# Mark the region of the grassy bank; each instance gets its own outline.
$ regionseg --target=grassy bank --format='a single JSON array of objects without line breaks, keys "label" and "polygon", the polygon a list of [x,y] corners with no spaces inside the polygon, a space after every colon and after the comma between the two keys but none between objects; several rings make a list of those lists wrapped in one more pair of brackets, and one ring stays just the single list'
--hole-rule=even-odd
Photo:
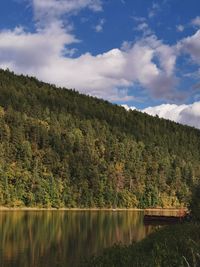
[{"label": "grassy bank", "polygon": [[87,262],[85,262],[80,266],[89,267],[158,267],[200,267],[200,224],[185,223],[187,224],[167,226],[150,235],[145,239],[137,244],[133,244],[129,246],[125,246],[117,245],[109,249],[106,249],[102,255],[94,257]]}]

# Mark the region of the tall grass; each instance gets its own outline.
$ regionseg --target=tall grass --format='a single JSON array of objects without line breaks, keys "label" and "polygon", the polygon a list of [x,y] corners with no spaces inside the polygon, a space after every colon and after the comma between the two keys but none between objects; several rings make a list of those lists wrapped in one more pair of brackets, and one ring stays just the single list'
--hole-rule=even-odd
[{"label": "tall grass", "polygon": [[184,224],[174,225],[165,227],[155,232],[139,243],[128,246],[117,245],[109,249],[106,249],[102,255],[95,257],[95,256],[88,261],[84,262],[81,266],[88,267],[154,267],[200,267],[200,224],[190,223],[186,223]]}]

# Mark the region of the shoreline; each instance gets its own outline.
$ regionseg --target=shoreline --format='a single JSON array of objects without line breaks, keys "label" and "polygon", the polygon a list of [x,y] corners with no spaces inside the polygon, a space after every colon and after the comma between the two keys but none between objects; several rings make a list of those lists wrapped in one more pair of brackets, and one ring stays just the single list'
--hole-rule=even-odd
[{"label": "shoreline", "polygon": [[118,211],[116,212],[123,211],[159,211],[157,212],[166,211],[172,211],[177,212],[181,210],[187,211],[187,208],[147,208],[143,209],[135,208],[48,208],[30,207],[0,207],[0,212],[5,211],[92,211],[99,211],[97,212],[104,211],[114,211],[112,212]]}]

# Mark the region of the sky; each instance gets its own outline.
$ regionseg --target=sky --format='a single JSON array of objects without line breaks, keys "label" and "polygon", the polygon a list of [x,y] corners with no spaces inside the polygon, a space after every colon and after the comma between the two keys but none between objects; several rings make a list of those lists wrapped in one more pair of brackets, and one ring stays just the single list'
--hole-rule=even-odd
[{"label": "sky", "polygon": [[87,0],[1,0],[0,5],[0,68],[6,69],[8,68],[18,74],[24,74],[36,77],[40,80],[54,84],[60,87],[72,88],[88,95],[95,96],[123,106],[127,109],[137,109],[151,115],[155,115],[178,122],[200,128],[200,0]]}]

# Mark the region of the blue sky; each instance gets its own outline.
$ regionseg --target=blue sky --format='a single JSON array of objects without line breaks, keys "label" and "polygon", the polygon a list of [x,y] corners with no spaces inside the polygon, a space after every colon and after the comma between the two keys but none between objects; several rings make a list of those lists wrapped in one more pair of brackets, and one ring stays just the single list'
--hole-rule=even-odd
[{"label": "blue sky", "polygon": [[200,4],[199,0],[161,0],[157,1],[145,0],[7,0],[0,3],[0,67],[10,69],[17,73],[22,73],[35,76],[41,80],[55,84],[63,87],[74,88],[83,93],[106,99],[114,103],[141,110],[153,115],[157,115],[200,128]]}]

